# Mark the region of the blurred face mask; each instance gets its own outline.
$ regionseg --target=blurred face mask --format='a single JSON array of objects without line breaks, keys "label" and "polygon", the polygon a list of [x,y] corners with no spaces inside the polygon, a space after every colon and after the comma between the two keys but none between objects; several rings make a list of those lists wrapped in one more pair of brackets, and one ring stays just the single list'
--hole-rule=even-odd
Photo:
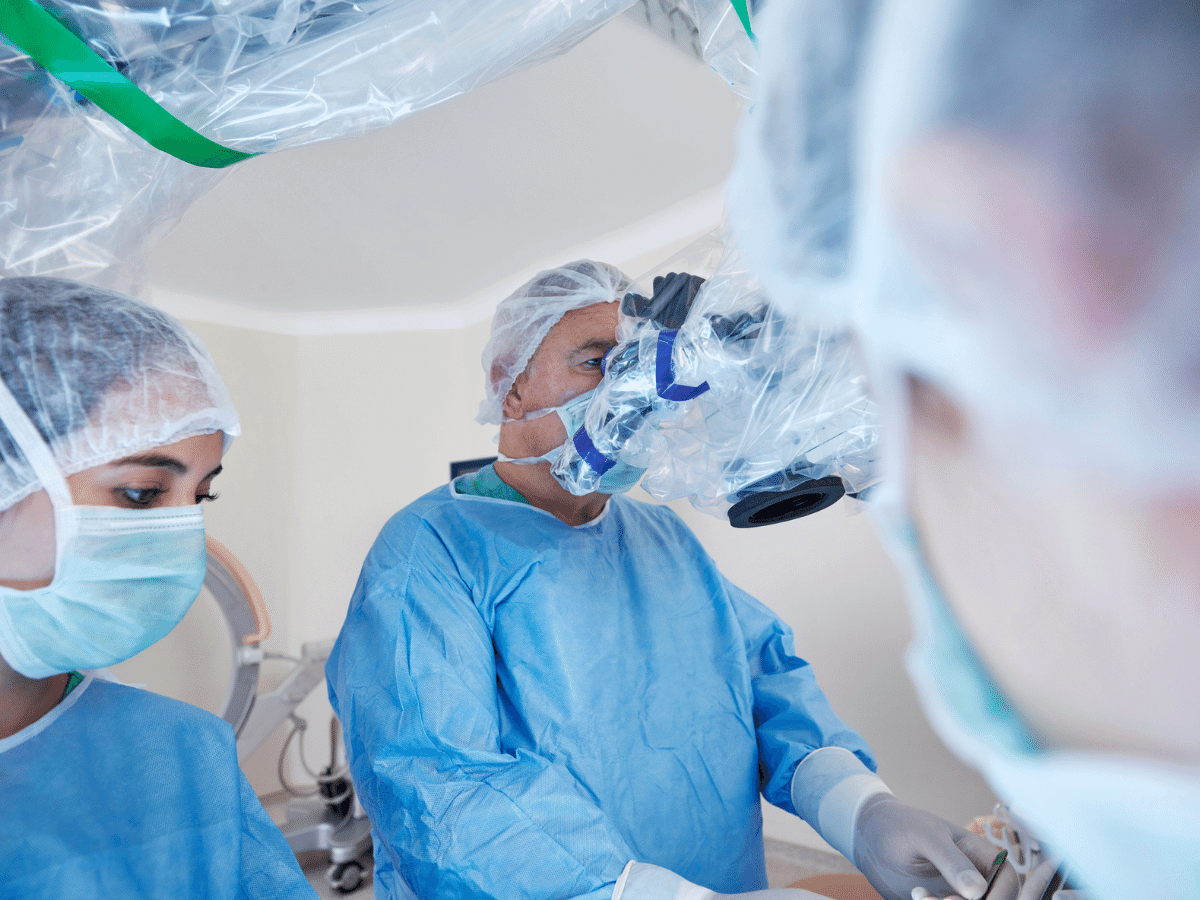
[{"label": "blurred face mask", "polygon": [[927,564],[915,527],[902,511],[879,509],[875,519],[905,577],[918,635],[909,651],[908,665],[930,721],[949,748],[984,775],[998,795],[1037,831],[1037,836],[1065,858],[1089,895],[1099,900],[1122,900],[1135,896],[1200,896],[1200,842],[1197,837],[1200,802],[1200,770],[1116,755],[1039,749],[1017,714],[997,690],[954,617]]},{"label": "blurred face mask", "polygon": [[[573,398],[566,403],[539,414],[556,413],[562,422],[569,440],[575,440],[578,447],[579,436],[584,426],[587,409],[597,390],[594,388]],[[595,491],[610,494],[626,492],[636,485],[646,470],[618,461],[604,472]],[[545,462],[554,463],[561,454],[564,446],[560,445],[541,455],[533,457],[513,458],[500,455],[499,460],[524,465],[531,465]]]},{"label": "blurred face mask", "polygon": [[165,636],[182,618],[199,594],[207,568],[203,515],[199,505],[148,510],[75,506],[59,466],[34,426],[6,386],[0,383],[0,418],[51,499],[55,513],[56,565],[52,583],[29,591],[0,586],[0,653],[12,668],[28,678],[43,678],[70,671],[112,665],[131,657]]}]

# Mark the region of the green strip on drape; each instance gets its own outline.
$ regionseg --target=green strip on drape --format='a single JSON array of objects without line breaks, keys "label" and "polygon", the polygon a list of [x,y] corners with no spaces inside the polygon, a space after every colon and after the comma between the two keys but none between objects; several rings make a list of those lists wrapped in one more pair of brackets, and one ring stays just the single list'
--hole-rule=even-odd
[{"label": "green strip on drape", "polygon": [[737,13],[746,32],[752,41],[755,39],[751,26],[750,14],[747,6],[747,0],[730,0],[731,4]]},{"label": "green strip on drape", "polygon": [[156,148],[192,165],[213,168],[221,168],[257,155],[227,148],[206,138],[170,114],[114,68],[34,0],[0,0],[0,33],[53,75],[99,107]]}]

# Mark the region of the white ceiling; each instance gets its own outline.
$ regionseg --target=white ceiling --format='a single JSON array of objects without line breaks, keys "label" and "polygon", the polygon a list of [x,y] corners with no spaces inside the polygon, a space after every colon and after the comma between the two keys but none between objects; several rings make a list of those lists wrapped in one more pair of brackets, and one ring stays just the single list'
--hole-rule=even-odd
[{"label": "white ceiling", "polygon": [[732,92],[710,69],[622,15],[570,52],[531,70],[512,75],[373,135],[255,158],[242,164],[189,210],[181,223],[151,254],[151,284],[156,302],[186,317],[294,333],[453,326],[484,318],[503,295],[540,268],[585,254],[626,265],[717,224],[721,183],[732,161],[733,130],[740,111]]}]

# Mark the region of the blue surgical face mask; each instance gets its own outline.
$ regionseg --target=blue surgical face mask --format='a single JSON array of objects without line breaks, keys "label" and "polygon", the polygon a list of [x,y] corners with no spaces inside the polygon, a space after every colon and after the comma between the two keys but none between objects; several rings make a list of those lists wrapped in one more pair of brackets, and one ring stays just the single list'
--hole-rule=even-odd
[{"label": "blue surgical face mask", "polygon": [[5,385],[0,382],[0,418],[51,499],[55,513],[56,563],[53,581],[43,588],[20,590],[0,586],[0,653],[12,668],[28,678],[43,678],[68,671],[108,666],[128,659],[166,635],[183,617],[200,592],[207,564],[203,516],[199,505],[149,510],[75,506],[65,480],[51,452]]},{"label": "blue surgical face mask", "polygon": [[[623,493],[636,485],[646,470],[628,465],[618,459],[615,464],[601,475],[593,491],[610,494]],[[546,411],[556,413],[562,422],[569,440],[574,440],[583,427],[588,407],[596,392],[595,388],[573,398],[564,404]],[[530,465],[545,462],[556,463],[564,447],[561,445],[537,457],[511,458],[501,455],[499,460],[524,465]]]},{"label": "blue surgical face mask", "polygon": [[1200,897],[1200,768],[1173,766],[1125,755],[1049,750],[1038,746],[1018,714],[998,690],[955,619],[928,566],[915,529],[903,514],[878,510],[877,522],[906,578],[917,633],[907,663],[926,712],[938,735],[959,757],[982,773],[1001,799],[1035,830],[1037,836],[1070,863],[1073,878],[1096,900],[1123,900],[1135,896]]}]

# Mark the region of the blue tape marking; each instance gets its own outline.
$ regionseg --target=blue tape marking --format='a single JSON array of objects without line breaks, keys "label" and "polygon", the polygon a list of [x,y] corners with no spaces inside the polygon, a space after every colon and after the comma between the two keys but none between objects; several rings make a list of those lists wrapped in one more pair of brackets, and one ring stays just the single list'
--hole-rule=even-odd
[{"label": "blue tape marking", "polygon": [[660,331],[658,336],[656,362],[656,386],[659,397],[671,401],[684,401],[691,400],[709,390],[710,386],[706,381],[697,386],[678,385],[674,380],[672,357],[674,344],[678,334],[678,329]]},{"label": "blue tape marking", "polygon": [[581,426],[573,438],[573,444],[583,460],[597,474],[602,475],[616,465],[616,460],[610,458],[598,450],[587,433],[586,428]]}]

